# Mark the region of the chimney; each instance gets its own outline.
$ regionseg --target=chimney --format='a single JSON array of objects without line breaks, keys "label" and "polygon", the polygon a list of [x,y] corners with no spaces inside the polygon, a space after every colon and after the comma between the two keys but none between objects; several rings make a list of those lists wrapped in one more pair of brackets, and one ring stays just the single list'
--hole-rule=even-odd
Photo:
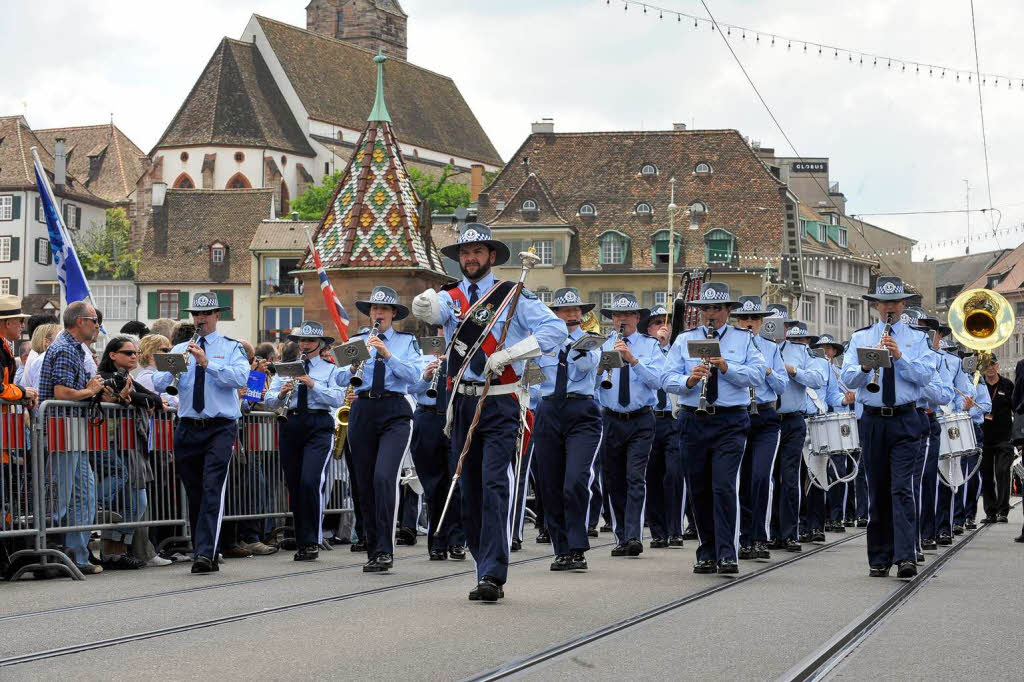
[{"label": "chimney", "polygon": [[484,169],[482,164],[471,164],[470,187],[470,199],[471,203],[476,203],[483,188],[483,177]]},{"label": "chimney", "polygon": [[685,123],[676,122],[672,124],[673,131],[686,131],[687,127]]},{"label": "chimney", "polygon": [[54,183],[58,192],[62,192],[66,183],[66,142],[64,138],[57,138],[55,141],[55,150]]},{"label": "chimney", "polygon": [[532,123],[532,133],[537,134],[554,134],[554,120],[551,118],[542,118],[541,121]]},{"label": "chimney", "polygon": [[297,211],[292,211],[290,214],[290,220],[294,222],[299,220],[299,212]]},{"label": "chimney", "polygon": [[154,182],[152,185],[152,205],[154,212],[162,210],[165,202],[167,188],[167,184],[164,182]]}]

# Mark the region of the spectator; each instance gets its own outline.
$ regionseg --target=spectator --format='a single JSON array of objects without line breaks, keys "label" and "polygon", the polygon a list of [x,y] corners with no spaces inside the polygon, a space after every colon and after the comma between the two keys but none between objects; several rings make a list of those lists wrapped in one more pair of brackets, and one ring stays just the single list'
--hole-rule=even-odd
[{"label": "spectator", "polygon": [[278,356],[278,355],[273,343],[265,342],[258,345],[255,349],[255,356],[268,362],[275,362]]},{"label": "spectator", "polygon": [[984,370],[984,382],[993,405],[990,413],[985,415],[983,423],[983,451],[981,465],[982,494],[985,516],[981,523],[1007,523],[1010,509],[1010,470],[1015,454],[1011,443],[1013,406],[1012,399],[1014,384],[1008,379],[999,375],[998,363],[994,355],[991,362]]},{"label": "spectator", "polygon": [[17,369],[14,380],[14,384],[22,384],[22,380],[24,375],[27,358],[31,350],[31,345],[30,341],[22,341],[19,345],[17,364]]},{"label": "spectator", "polygon": [[3,295],[0,299],[0,399],[11,401],[26,400],[34,406],[37,395],[36,389],[20,386],[15,382],[16,367],[16,360],[9,346],[19,338],[25,325],[24,321],[27,316],[21,312],[21,300],[15,296]]},{"label": "spectator", "polygon": [[[34,336],[35,330],[40,326],[44,324],[59,324],[58,318],[51,313],[38,313],[30,316],[27,321],[26,326],[26,332],[30,340]],[[42,355],[42,351],[37,351],[33,348],[30,352],[25,362],[26,368],[35,362]]]},{"label": "spectator", "polygon": [[170,337],[172,345],[176,345],[190,341],[196,332],[195,324],[189,321],[182,321],[175,324]]},{"label": "spectator", "polygon": [[[156,371],[155,363],[153,356],[157,353],[170,353],[172,345],[168,339],[162,335],[151,333],[142,339],[139,345],[139,367],[134,376],[135,382],[152,392],[155,391],[153,383],[153,375]],[[160,396],[165,407],[177,407],[177,396],[172,396],[163,392]]]},{"label": "spectator", "polygon": [[38,389],[43,356],[61,330],[60,325],[55,323],[46,323],[37,326],[30,341],[32,349],[24,375],[24,385]]},{"label": "spectator", "polygon": [[297,360],[299,356],[300,350],[298,343],[293,341],[289,341],[284,346],[281,353],[281,362],[291,362]]},{"label": "spectator", "polygon": [[[83,401],[92,399],[103,390],[103,378],[87,373],[85,346],[96,339],[99,331],[98,319],[93,305],[80,301],[68,305],[63,314],[64,329],[46,352],[41,366],[39,397],[41,401],[52,400]],[[52,457],[50,464],[56,478],[58,510],[56,516],[69,526],[89,525],[94,522],[96,509],[95,478],[85,452],[60,452]],[[88,531],[65,533],[65,543],[73,554],[72,559],[83,573],[94,574],[102,571],[102,567],[89,563]]]},{"label": "spectator", "polygon": [[125,323],[120,329],[120,333],[134,336],[140,339],[150,334],[151,333],[144,323],[134,320]]},{"label": "spectator", "polygon": [[150,327],[150,333],[163,336],[169,339],[172,338],[173,332],[176,322],[173,320],[166,318],[159,318],[154,321]]}]

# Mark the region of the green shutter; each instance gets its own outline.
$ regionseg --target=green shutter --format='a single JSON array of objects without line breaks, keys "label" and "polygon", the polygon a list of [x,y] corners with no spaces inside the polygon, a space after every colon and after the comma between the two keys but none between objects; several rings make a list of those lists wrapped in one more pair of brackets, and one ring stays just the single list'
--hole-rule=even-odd
[{"label": "green shutter", "polygon": [[227,321],[231,321],[235,319],[233,305],[233,290],[212,290],[217,296],[219,305],[228,307],[228,310],[222,311],[220,319]]},{"label": "green shutter", "polygon": [[561,266],[565,265],[564,247],[564,243],[562,239],[557,239],[554,241],[553,258],[553,264],[556,266]]},{"label": "green shutter", "polygon": [[21,201],[21,197],[17,195],[13,196],[12,211],[12,219],[20,219]]},{"label": "green shutter", "polygon": [[147,319],[154,320],[159,317],[159,311],[158,294],[155,292],[147,292]]},{"label": "green shutter", "polygon": [[75,207],[75,223],[76,229],[80,229],[82,227],[81,222],[81,207]]},{"label": "green shutter", "polygon": [[524,240],[507,240],[505,242],[510,252],[510,263],[514,263],[518,259],[517,256],[520,251],[524,250]]},{"label": "green shutter", "polygon": [[15,236],[11,238],[11,261],[18,261],[20,257],[20,237]]},{"label": "green shutter", "polygon": [[9,289],[10,295],[14,296],[18,296],[18,280],[12,278],[9,282]]},{"label": "green shutter", "polygon": [[183,311],[189,307],[191,302],[189,296],[189,292],[185,291],[179,291],[179,313],[178,315],[179,319],[186,319],[189,315]]}]

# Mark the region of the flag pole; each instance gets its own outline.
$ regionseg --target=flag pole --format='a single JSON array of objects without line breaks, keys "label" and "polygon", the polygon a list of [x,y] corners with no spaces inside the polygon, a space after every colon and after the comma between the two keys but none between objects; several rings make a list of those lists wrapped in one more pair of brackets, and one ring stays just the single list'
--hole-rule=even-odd
[{"label": "flag pole", "polygon": [[347,329],[341,323],[341,318],[336,308],[336,303],[337,295],[327,276],[326,271],[322,264],[308,228],[309,227],[304,225],[303,230],[306,236],[312,257],[317,268],[318,280],[321,270],[330,290],[330,297],[336,300],[328,300],[328,295],[321,284],[321,291],[325,299],[325,304],[327,311],[334,323],[343,342],[347,342],[349,337]]}]

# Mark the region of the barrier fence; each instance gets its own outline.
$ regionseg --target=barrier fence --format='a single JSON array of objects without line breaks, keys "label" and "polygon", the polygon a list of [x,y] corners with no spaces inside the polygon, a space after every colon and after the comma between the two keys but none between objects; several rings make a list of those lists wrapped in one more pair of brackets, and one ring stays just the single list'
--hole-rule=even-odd
[{"label": "barrier fence", "polygon": [[[173,410],[152,413],[130,406],[50,400],[33,411],[17,403],[0,402],[0,540],[26,545],[9,556],[18,567],[11,580],[26,572],[56,569],[75,579],[83,579],[76,565],[88,561],[88,544],[93,532],[100,531],[102,539],[130,544],[137,529],[168,527],[158,547],[189,542],[189,525],[184,490],[176,474],[173,451],[176,416]],[[228,472],[224,521],[263,521],[274,535],[291,515],[280,457],[279,431],[274,412],[252,412],[242,416]],[[325,494],[326,513],[351,512],[353,508],[348,472],[342,460],[332,460]]]}]

